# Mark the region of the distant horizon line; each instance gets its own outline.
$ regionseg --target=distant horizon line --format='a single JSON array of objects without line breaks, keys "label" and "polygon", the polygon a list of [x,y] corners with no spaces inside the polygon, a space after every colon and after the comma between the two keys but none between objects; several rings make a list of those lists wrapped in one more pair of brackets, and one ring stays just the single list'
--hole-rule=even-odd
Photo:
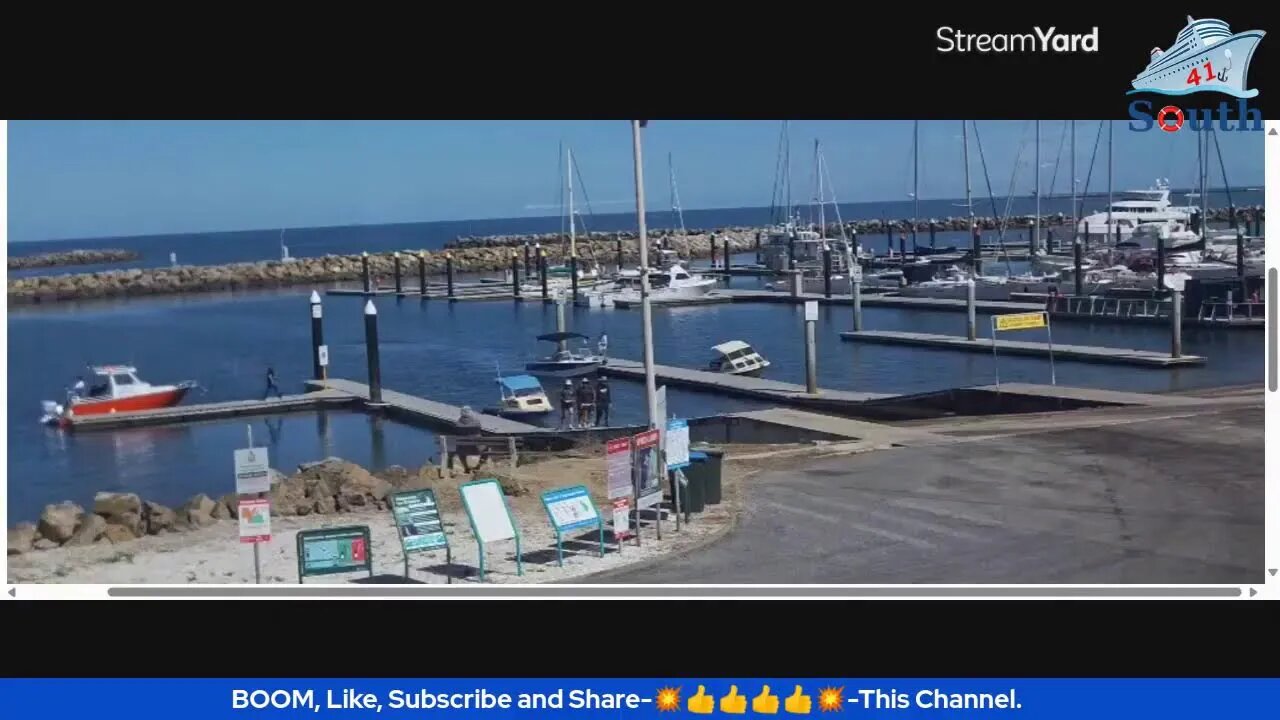
[{"label": "distant horizon line", "polygon": [[[265,227],[213,230],[190,230],[171,232],[93,236],[82,236],[25,240],[7,240],[6,246],[18,244],[113,240],[129,240],[178,235],[254,233],[274,231],[305,230],[319,230],[384,226],[456,223],[558,217],[560,214],[532,214],[528,215],[509,215],[448,220],[421,220],[366,222],[280,227]],[[708,212],[770,208],[766,205],[742,205],[701,208],[680,208],[681,213]],[[901,200],[884,200],[834,203],[839,206],[869,205],[913,202],[909,198]],[[1248,185],[1236,188],[1235,192],[1261,192],[1265,190],[1264,186]],[[957,197],[922,198],[920,202],[935,202],[963,200]],[[1077,199],[1104,197],[1109,193],[1103,191],[1077,195]],[[1172,194],[1198,193],[1198,188],[1170,188]],[[595,213],[592,216],[603,216],[635,215],[634,211],[627,212]],[[646,215],[675,212],[670,208],[660,209],[646,209]],[[1070,198],[1070,194],[1051,194],[1042,198],[1061,200]],[[1209,194],[1226,193],[1227,187],[1208,188]],[[791,207],[802,208],[817,204],[813,202],[795,202]],[[1113,190],[1113,194],[1135,191],[1141,188],[1127,188],[1122,190]],[[1034,194],[1012,196],[1017,199],[1034,199]],[[979,206],[980,201],[976,199],[972,202],[975,208]]]}]

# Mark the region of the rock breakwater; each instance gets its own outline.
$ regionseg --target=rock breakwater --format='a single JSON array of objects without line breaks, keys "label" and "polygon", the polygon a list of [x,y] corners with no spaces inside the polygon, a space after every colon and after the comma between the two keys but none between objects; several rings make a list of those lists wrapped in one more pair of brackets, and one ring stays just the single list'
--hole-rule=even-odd
[{"label": "rock breakwater", "polygon": [[140,253],[131,250],[117,249],[107,249],[97,250],[78,249],[68,251],[18,256],[9,256],[7,269],[12,270],[67,266],[101,264],[132,261],[140,258]]}]

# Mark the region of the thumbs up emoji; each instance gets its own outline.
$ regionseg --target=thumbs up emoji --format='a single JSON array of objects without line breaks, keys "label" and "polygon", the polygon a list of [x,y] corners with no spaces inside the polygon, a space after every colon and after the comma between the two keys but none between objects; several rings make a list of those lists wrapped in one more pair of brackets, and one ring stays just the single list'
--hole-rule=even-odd
[{"label": "thumbs up emoji", "polygon": [[796,714],[808,714],[811,712],[812,700],[810,696],[803,694],[801,685],[796,685],[793,695],[785,699],[785,709],[787,713]]},{"label": "thumbs up emoji", "polygon": [[714,707],[714,698],[705,693],[705,686],[699,685],[696,693],[687,700],[687,708],[689,712],[697,714],[712,714]]},{"label": "thumbs up emoji", "polygon": [[746,696],[738,694],[737,685],[732,685],[728,694],[720,699],[720,711],[727,714],[744,714],[746,710]]},{"label": "thumbs up emoji", "polygon": [[761,694],[752,699],[752,711],[757,714],[777,714],[779,707],[779,698],[775,695],[771,695],[769,685],[764,685]]}]

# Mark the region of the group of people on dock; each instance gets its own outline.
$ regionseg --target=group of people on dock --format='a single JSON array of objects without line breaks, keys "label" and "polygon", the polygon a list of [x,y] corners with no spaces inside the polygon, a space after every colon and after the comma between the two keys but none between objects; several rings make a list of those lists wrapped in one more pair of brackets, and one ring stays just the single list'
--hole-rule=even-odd
[{"label": "group of people on dock", "polygon": [[566,379],[562,388],[560,398],[560,429],[571,429],[607,426],[609,422],[611,399],[611,391],[606,377],[600,376],[593,385],[590,377],[583,377],[576,386],[572,379]]}]

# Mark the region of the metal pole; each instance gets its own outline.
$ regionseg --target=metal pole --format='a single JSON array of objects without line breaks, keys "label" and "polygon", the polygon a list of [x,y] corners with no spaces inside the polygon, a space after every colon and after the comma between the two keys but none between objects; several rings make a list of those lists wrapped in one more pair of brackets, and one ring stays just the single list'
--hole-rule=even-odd
[{"label": "metal pole", "polygon": [[[259,543],[256,539],[253,545],[254,564],[255,576],[255,584],[261,584],[260,557]],[[248,447],[250,449],[254,448],[252,429],[252,425],[246,424]],[[260,493],[255,496],[260,499],[263,495]]]},{"label": "metal pole", "polygon": [[578,261],[576,254],[570,255],[569,268],[571,279],[571,285],[572,299],[576,306],[579,292]]},{"label": "metal pole", "polygon": [[[566,333],[565,301],[563,297],[557,297],[556,303],[557,321],[557,333]],[[567,351],[567,345],[565,340],[558,341],[558,352],[563,353]]]},{"label": "metal pole", "polygon": [[641,122],[633,119],[632,125],[636,205],[639,233],[639,254],[641,291],[643,362],[644,366],[646,402],[649,428],[654,428],[658,413],[657,405],[652,328],[652,314],[650,292],[644,193],[641,139]]},{"label": "metal pole", "polygon": [[810,307],[816,311],[818,301],[807,301],[805,311],[806,317],[804,322],[805,338],[806,382],[806,391],[810,394],[817,394],[818,390],[816,374],[816,320],[809,319]]},{"label": "metal pole", "polygon": [[971,341],[976,340],[976,284],[973,278],[970,278],[966,285],[967,328],[967,339]]},{"label": "metal pole", "polygon": [[538,269],[540,280],[542,301],[546,302],[549,299],[545,252],[540,243],[535,246]]},{"label": "metal pole", "polygon": [[364,309],[366,344],[366,352],[368,365],[369,387],[369,402],[379,404],[382,400],[380,382],[380,367],[377,325],[377,312],[372,300],[368,300]]},{"label": "metal pole", "polygon": [[930,220],[929,225],[929,229],[930,247],[935,249],[936,245],[936,223],[932,220]]},{"label": "metal pole", "polygon": [[1082,250],[1081,240],[1077,238],[1073,243],[1074,276],[1075,296],[1079,297],[1083,295]]},{"label": "metal pole", "polygon": [[1038,248],[1040,229],[1041,207],[1040,176],[1041,172],[1040,157],[1040,120],[1035,120],[1035,181],[1034,185],[1035,199],[1035,218],[1033,222],[1030,249],[1031,254],[1035,253]]},{"label": "metal pole", "polygon": [[447,295],[450,300],[455,299],[454,290],[454,270],[451,252],[445,252],[446,265]]},{"label": "metal pole", "polygon": [[526,278],[530,277],[532,274],[531,257],[531,247],[526,241],[523,245],[523,254],[524,274]]},{"label": "metal pole", "polygon": [[862,316],[861,286],[861,280],[855,280],[852,284],[852,288],[854,315],[854,331],[860,331],[863,329]]},{"label": "metal pole", "polygon": [[323,379],[324,368],[320,361],[320,348],[324,345],[323,334],[322,309],[321,299],[317,291],[313,291],[310,297],[311,331],[312,341],[313,378],[318,380]]},{"label": "metal pole", "polygon": [[1078,230],[1076,187],[1076,176],[1075,161],[1076,157],[1075,140],[1075,120],[1070,120],[1070,153],[1071,197],[1071,237],[1075,240]]},{"label": "metal pole", "polygon": [[513,250],[511,256],[512,288],[513,294],[513,298],[517,300],[521,299],[520,272],[519,257],[516,251]]},{"label": "metal pole", "polygon": [[1164,234],[1168,231],[1162,228],[1156,239],[1156,262],[1157,282],[1156,287],[1157,291],[1163,291],[1164,287],[1165,259],[1165,251]]},{"label": "metal pole", "polygon": [[1108,120],[1108,191],[1107,234],[1111,239],[1111,244],[1114,245],[1118,243],[1119,239],[1119,234],[1118,227],[1114,226],[1112,215],[1113,197],[1113,137],[1114,123]]},{"label": "metal pole", "polygon": [[993,359],[995,374],[995,381],[997,392],[999,391],[1000,385],[1000,381],[998,367],[997,338],[996,323],[996,316],[993,315],[991,319],[992,321],[992,329],[991,334],[993,355]]},{"label": "metal pole", "polygon": [[393,256],[394,267],[393,271],[395,288],[395,292],[398,296],[403,293],[402,280],[401,255],[399,251],[396,251]]},{"label": "metal pole", "polygon": [[717,265],[717,245],[716,236],[713,232],[710,236],[710,267],[714,270]]},{"label": "metal pole", "polygon": [[962,121],[962,129],[965,191],[969,218],[969,232],[972,249],[972,270],[975,275],[980,272],[981,262],[980,254],[981,250],[976,227],[976,220],[973,209],[969,165],[967,134],[968,121]]},{"label": "metal pole", "polygon": [[361,256],[362,274],[364,293],[368,295],[371,291],[371,281],[369,263],[369,257],[367,251],[364,251]]},{"label": "metal pole", "polygon": [[428,288],[426,270],[426,255],[424,251],[418,252],[418,277],[420,285],[420,296],[424,298],[428,297]]},{"label": "metal pole", "polygon": [[1171,356],[1179,359],[1182,355],[1182,292],[1179,290],[1173,290],[1171,294]]},{"label": "metal pole", "polygon": [[1056,373],[1053,349],[1050,317],[1047,311],[1045,313],[1045,320],[1049,353],[1051,373],[1051,385],[1056,386]]},{"label": "metal pole", "polygon": [[1238,280],[1240,284],[1242,301],[1247,301],[1248,295],[1247,280],[1245,276],[1244,233],[1242,229],[1237,229],[1236,244],[1236,272]]}]

